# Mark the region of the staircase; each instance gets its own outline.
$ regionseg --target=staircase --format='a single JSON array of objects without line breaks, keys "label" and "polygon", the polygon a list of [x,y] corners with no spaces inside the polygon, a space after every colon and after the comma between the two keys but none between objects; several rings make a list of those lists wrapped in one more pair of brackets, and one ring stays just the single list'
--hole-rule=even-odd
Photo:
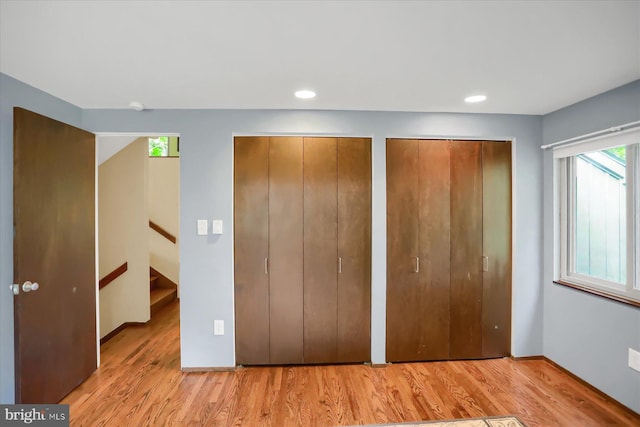
[{"label": "staircase", "polygon": [[150,307],[151,317],[153,317],[156,312],[165,306],[177,299],[177,286],[167,278],[152,268],[150,268]]}]

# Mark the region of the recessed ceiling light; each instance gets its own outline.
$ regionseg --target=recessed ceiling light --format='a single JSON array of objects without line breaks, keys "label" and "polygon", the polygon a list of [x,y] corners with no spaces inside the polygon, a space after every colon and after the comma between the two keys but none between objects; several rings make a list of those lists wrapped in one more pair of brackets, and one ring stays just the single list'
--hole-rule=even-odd
[{"label": "recessed ceiling light", "polygon": [[464,101],[468,103],[476,103],[485,101],[488,98],[484,95],[473,95],[465,98]]},{"label": "recessed ceiling light", "polygon": [[310,99],[315,97],[316,95],[316,93],[314,91],[310,90],[299,90],[295,92],[295,96],[298,98],[303,99]]}]

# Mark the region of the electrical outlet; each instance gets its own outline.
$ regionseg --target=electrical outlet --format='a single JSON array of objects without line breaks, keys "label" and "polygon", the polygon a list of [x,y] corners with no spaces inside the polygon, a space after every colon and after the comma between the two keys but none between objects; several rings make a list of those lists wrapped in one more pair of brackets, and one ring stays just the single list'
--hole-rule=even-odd
[{"label": "electrical outlet", "polygon": [[214,320],[214,335],[224,335],[224,320]]},{"label": "electrical outlet", "polygon": [[640,372],[640,352],[635,350],[629,347],[628,352],[628,366],[633,369]]}]

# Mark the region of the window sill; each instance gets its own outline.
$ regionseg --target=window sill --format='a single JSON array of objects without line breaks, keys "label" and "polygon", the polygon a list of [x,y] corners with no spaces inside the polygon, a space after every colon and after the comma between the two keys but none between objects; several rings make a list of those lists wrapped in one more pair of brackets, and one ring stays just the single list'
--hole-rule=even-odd
[{"label": "window sill", "polygon": [[577,284],[559,280],[554,280],[553,282],[558,285],[560,285],[568,287],[587,293],[618,302],[628,305],[640,308],[640,301],[614,294],[580,285]]}]

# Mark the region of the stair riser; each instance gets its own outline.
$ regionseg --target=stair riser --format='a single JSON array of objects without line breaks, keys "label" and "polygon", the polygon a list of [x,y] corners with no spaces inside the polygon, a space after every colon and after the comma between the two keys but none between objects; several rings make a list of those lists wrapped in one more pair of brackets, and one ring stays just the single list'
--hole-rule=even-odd
[{"label": "stair riser", "polygon": [[150,308],[151,314],[152,317],[158,310],[175,300],[177,296],[177,292],[175,291],[169,294],[168,294],[152,304]]}]

